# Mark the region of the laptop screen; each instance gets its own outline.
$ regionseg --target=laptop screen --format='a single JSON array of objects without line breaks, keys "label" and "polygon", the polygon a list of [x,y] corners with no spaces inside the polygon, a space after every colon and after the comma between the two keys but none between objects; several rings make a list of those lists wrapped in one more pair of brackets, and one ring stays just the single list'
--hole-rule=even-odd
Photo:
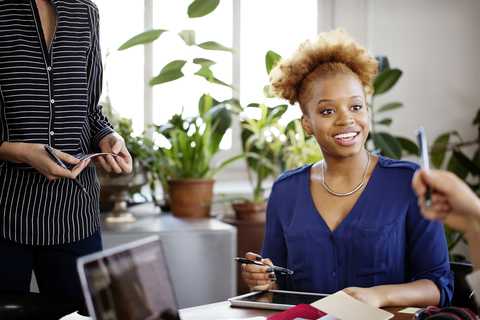
[{"label": "laptop screen", "polygon": [[78,269],[89,312],[93,319],[102,320],[120,320],[179,319],[177,304],[160,240],[156,236],[137,241],[101,252],[82,257],[78,261]]}]

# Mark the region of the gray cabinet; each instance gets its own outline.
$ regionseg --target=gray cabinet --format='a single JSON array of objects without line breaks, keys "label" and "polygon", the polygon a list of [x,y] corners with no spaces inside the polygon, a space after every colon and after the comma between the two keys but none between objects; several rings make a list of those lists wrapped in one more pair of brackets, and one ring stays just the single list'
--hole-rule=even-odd
[{"label": "gray cabinet", "polygon": [[237,249],[237,229],[233,226],[212,218],[192,219],[183,219],[177,218],[168,213],[158,214],[158,208],[154,208],[152,204],[143,204],[129,209],[138,217],[138,221],[131,223],[109,223],[102,221],[101,225],[104,248],[108,248],[155,234],[159,236],[163,244],[178,302],[180,308],[186,308],[225,300],[237,294],[235,257]]}]

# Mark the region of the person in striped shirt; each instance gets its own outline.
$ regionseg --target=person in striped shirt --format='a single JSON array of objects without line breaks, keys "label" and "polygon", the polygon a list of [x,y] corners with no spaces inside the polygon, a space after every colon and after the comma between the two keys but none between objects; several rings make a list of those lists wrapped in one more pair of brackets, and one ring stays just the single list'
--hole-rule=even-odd
[{"label": "person in striped shirt", "polygon": [[[32,272],[34,270],[40,291],[49,295],[84,300],[75,266],[77,257],[102,249],[100,229],[99,200],[99,185],[94,166],[88,166],[88,160],[80,164],[75,170],[69,171],[56,164],[44,149],[44,145],[49,145],[60,159],[71,164],[79,163],[72,155],[105,152],[117,154],[121,157],[100,157],[93,160],[97,167],[108,172],[131,172],[132,160],[121,137],[117,134],[102,112],[98,103],[102,87],[102,64],[99,43],[99,12],[91,0],[0,0],[0,290],[19,291],[29,291]],[[75,177],[86,189],[86,193],[73,182]]]}]

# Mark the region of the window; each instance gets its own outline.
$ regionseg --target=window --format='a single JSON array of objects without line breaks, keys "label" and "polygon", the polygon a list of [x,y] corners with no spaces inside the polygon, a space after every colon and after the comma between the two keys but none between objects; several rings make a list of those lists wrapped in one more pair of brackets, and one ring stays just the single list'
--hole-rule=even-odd
[{"label": "window", "polygon": [[[288,56],[296,49],[301,42],[309,38],[314,38],[317,33],[317,0],[292,1],[288,0],[267,0],[260,1],[249,0],[241,2],[241,90],[241,105],[245,106],[254,102],[258,103],[263,101],[263,88],[268,82],[268,77],[265,67],[265,54],[271,50],[282,56]],[[283,119],[285,124],[301,115],[299,107],[290,107]],[[286,103],[275,99],[269,99],[267,105],[272,106]]]},{"label": "window", "polygon": [[[218,63],[212,67],[215,77],[227,83],[232,83],[235,78],[241,93],[234,92],[229,88],[217,85],[212,85],[192,74],[200,67],[190,64],[183,69],[185,77],[181,79],[153,87],[152,122],[159,124],[164,123],[175,113],[180,113],[183,106],[185,115],[194,115],[197,110],[198,100],[203,92],[209,92],[216,100],[230,99],[233,95],[238,96],[243,107],[254,102],[258,103],[263,101],[263,88],[268,82],[268,76],[265,69],[265,54],[270,50],[287,57],[304,39],[316,37],[317,31],[317,0],[304,0],[297,2],[286,0],[223,0],[213,13],[205,17],[194,19],[189,19],[186,12],[189,4],[194,0],[167,1],[163,0],[144,0],[147,5],[151,5],[153,18],[152,28],[170,30],[160,36],[153,46],[153,58],[152,75],[156,76],[166,64],[174,60],[190,60],[197,57],[207,58]],[[106,60],[105,78],[108,83],[108,90],[104,88],[104,97],[109,94],[113,107],[122,117],[132,118],[136,135],[144,131],[144,86],[148,86],[143,76],[145,60],[144,48],[140,46],[119,52],[118,47],[133,36],[145,30],[144,7],[143,2],[131,2],[139,5],[122,6],[109,0],[94,0],[99,7],[101,18],[101,43],[104,54],[109,50],[110,54]],[[198,48],[187,48],[177,33],[186,29],[196,30],[196,43],[215,41],[230,48],[235,43],[239,43],[239,56],[234,57],[228,52],[202,50]],[[240,151],[240,144],[237,123],[229,137],[234,140],[232,149],[223,152],[219,157],[226,158]],[[231,165],[227,180],[245,180],[244,167],[238,162]],[[283,124],[301,116],[299,107],[290,107],[284,117]],[[268,99],[267,105],[271,106],[286,103],[275,99]],[[222,171],[217,180],[222,180]],[[231,140],[226,146],[232,146]]]}]

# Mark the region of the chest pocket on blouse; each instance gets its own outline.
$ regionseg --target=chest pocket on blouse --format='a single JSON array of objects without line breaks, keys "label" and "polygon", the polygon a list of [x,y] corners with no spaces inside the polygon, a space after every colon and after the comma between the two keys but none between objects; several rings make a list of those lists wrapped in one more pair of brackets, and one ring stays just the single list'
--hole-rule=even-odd
[{"label": "chest pocket on blouse", "polygon": [[404,250],[399,244],[399,240],[397,227],[397,223],[393,223],[389,225],[374,229],[368,229],[356,228],[353,233],[354,251],[354,255],[355,273],[357,277],[363,277],[377,275],[392,275],[397,273],[400,253],[399,250]]},{"label": "chest pocket on blouse", "polygon": [[295,287],[302,286],[301,282],[310,281],[311,255],[311,243],[313,240],[307,231],[302,233],[292,234],[285,234],[285,238],[287,247],[287,265],[287,269],[288,268],[294,271],[294,274],[290,276],[293,284],[294,282]]}]

